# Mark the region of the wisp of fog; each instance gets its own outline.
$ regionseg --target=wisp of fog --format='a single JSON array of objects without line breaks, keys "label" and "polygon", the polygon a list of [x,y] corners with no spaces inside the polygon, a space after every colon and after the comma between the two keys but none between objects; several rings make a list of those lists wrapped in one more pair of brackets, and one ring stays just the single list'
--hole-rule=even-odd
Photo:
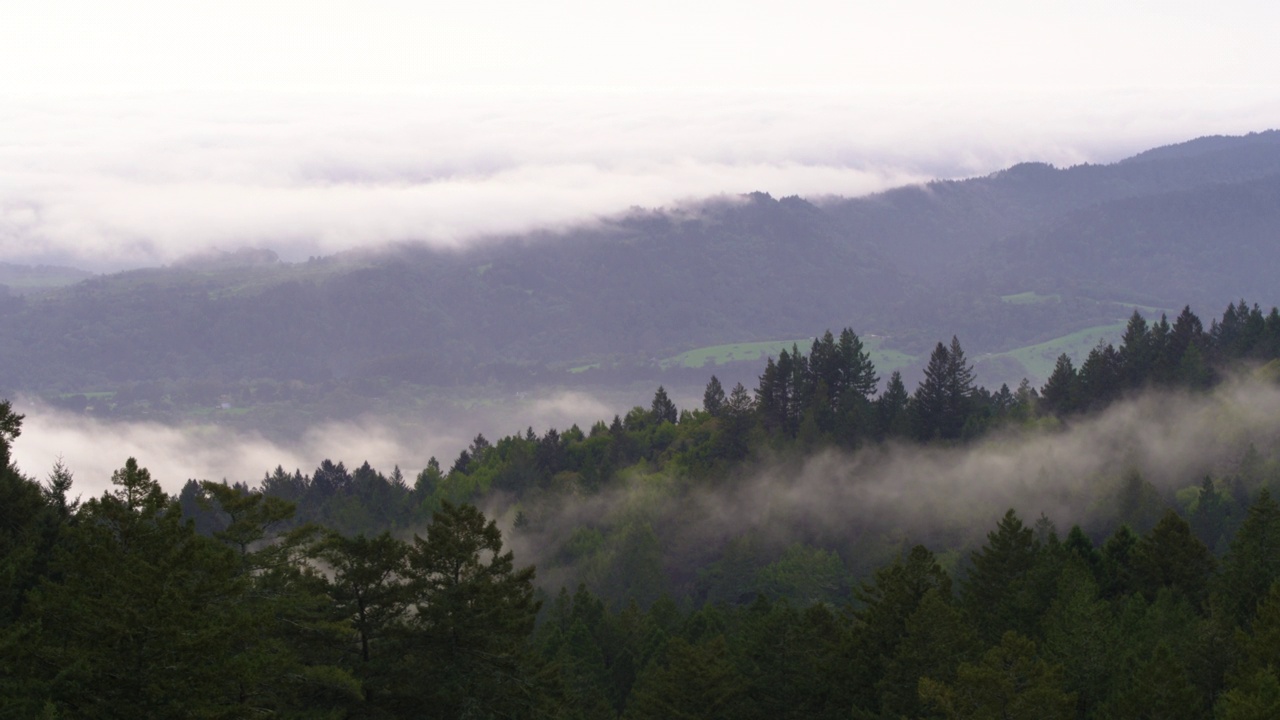
[{"label": "wisp of fog", "polygon": [[[998,434],[961,447],[893,444],[850,452],[824,448],[800,458],[762,460],[713,485],[691,485],[679,478],[644,472],[626,473],[615,487],[596,494],[562,496],[538,532],[511,532],[512,511],[500,498],[483,498],[484,509],[500,520],[522,563],[547,563],[576,528],[681,517],[680,525],[663,527],[664,542],[684,547],[714,547],[745,531],[792,533],[798,528],[817,538],[960,536],[977,543],[1007,509],[1014,508],[1028,523],[1044,513],[1060,528],[1114,521],[1116,510],[1110,503],[1123,477],[1137,473],[1170,503],[1178,489],[1198,486],[1205,476],[1228,477],[1251,445],[1265,454],[1280,440],[1280,386],[1252,375],[1238,377],[1207,393],[1151,392],[1116,404],[1096,416]],[[256,482],[277,465],[309,472],[325,457],[352,466],[366,460],[385,473],[398,464],[410,478],[434,454],[445,467],[482,427],[493,437],[531,427],[589,425],[612,414],[603,402],[583,393],[547,393],[515,407],[493,408],[429,425],[419,420],[409,425],[387,418],[317,425],[293,443],[211,426],[180,428],[151,423],[111,423],[19,402],[15,409],[28,415],[22,435],[15,444],[14,460],[26,474],[41,478],[59,456],[76,477],[76,491],[88,497],[108,488],[110,473],[133,455],[172,493],[188,478]]]},{"label": "wisp of fog", "polygon": [[820,450],[799,461],[768,460],[715,487],[696,487],[675,495],[654,489],[669,479],[637,475],[625,488],[563,504],[555,516],[540,523],[541,533],[514,535],[518,555],[527,562],[548,563],[579,526],[605,527],[635,521],[659,524],[662,518],[679,515],[682,523],[660,527],[663,542],[684,556],[720,546],[749,529],[783,544],[797,540],[797,533],[847,546],[894,541],[898,547],[931,537],[976,547],[1008,509],[1014,509],[1029,525],[1043,514],[1062,532],[1074,524],[1110,531],[1119,522],[1115,500],[1125,478],[1136,473],[1172,505],[1176,490],[1198,486],[1207,474],[1219,479],[1232,474],[1251,444],[1264,454],[1280,440],[1280,386],[1252,377],[1240,377],[1209,393],[1153,392],[1115,404],[1097,416],[1029,430],[1002,433],[959,447],[890,444],[854,452]]}]

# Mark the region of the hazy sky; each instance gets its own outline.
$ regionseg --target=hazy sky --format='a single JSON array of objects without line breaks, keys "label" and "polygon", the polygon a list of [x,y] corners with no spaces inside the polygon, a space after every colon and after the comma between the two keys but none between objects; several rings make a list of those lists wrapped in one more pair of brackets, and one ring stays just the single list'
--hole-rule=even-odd
[{"label": "hazy sky", "polygon": [[857,194],[923,178],[986,173],[1020,160],[1039,159],[1061,164],[1110,161],[1146,147],[1208,134],[1246,132],[1280,126],[1278,4],[1258,2],[858,2],[320,2],[85,2],[6,3],[0,19],[0,261],[64,261],[94,267],[163,262],[195,249],[267,245],[290,258],[395,240],[418,239],[454,245],[482,234],[556,225],[637,206],[663,206],[713,194],[763,190],[778,195]]}]

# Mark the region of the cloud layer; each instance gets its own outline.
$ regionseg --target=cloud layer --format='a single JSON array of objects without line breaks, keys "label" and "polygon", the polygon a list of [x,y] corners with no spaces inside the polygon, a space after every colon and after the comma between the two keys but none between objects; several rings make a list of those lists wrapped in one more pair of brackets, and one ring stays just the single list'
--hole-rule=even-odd
[{"label": "cloud layer", "polygon": [[409,239],[453,248],[489,235],[553,228],[639,207],[667,207],[708,196],[764,190],[778,196],[857,195],[924,179],[987,173],[1018,161],[1036,159],[1062,164],[1111,160],[1152,145],[1208,134],[1260,130],[1280,114],[1280,100],[1240,91],[1112,93],[867,91],[855,93],[464,93],[332,95],[238,95],[22,96],[0,115],[0,262],[63,262],[100,269],[162,263],[209,248],[270,247],[289,260]]}]

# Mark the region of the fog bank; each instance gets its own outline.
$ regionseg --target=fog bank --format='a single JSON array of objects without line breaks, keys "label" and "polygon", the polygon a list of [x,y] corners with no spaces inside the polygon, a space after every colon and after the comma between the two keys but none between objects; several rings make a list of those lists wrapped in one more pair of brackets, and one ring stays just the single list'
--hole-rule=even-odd
[{"label": "fog bank", "polygon": [[0,262],[69,264],[97,271],[167,263],[191,253],[249,246],[273,248],[285,261],[408,240],[459,248],[501,234],[560,228],[636,207],[667,208],[708,197],[763,191],[779,196],[856,196],[912,182],[986,174],[1021,161],[1040,160],[1060,165],[1112,161],[1153,146],[1216,133],[1238,134],[1269,128],[1280,113],[1280,99],[1228,88],[1186,90],[920,90],[867,88],[847,91],[618,92],[450,92],[344,94],[152,94],[7,97],[0,127]]}]

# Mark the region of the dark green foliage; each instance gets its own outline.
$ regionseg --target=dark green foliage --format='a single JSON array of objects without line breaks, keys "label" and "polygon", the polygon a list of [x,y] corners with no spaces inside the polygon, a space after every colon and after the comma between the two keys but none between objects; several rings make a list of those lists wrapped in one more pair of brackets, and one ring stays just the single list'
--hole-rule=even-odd
[{"label": "dark green foliage", "polygon": [[1118,720],[1193,720],[1206,716],[1201,693],[1189,680],[1185,666],[1167,645],[1160,642],[1150,656],[1140,661],[1130,661],[1127,669],[1116,682],[1116,690],[1100,711],[1099,716]]},{"label": "dark green foliage", "polygon": [[824,605],[814,605],[800,611],[787,602],[773,603],[760,599],[738,613],[738,622],[734,625],[732,654],[743,676],[751,710],[739,717],[797,718],[847,717],[847,708],[840,703],[839,652],[845,629],[841,620]]},{"label": "dark green foliage", "polygon": [[1006,630],[1014,629],[1027,634],[1034,633],[1034,622],[1038,614],[1035,580],[1032,573],[1041,550],[1031,528],[1025,526],[1011,508],[987,537],[987,545],[971,554],[969,570],[960,590],[963,606],[985,642],[992,642]]},{"label": "dark green foliage", "polygon": [[727,400],[724,389],[716,376],[713,374],[705,389],[703,399],[703,409],[713,417],[719,417],[725,412]]},{"label": "dark green foliage", "polygon": [[398,658],[393,649],[400,623],[412,598],[408,591],[406,559],[409,547],[385,533],[370,539],[364,536],[346,537],[330,531],[311,548],[310,554],[328,567],[331,576],[324,584],[324,590],[329,599],[334,619],[351,629],[354,641],[349,644],[349,656],[343,658],[343,664],[362,682],[365,701],[378,704],[387,696],[396,694],[388,682]]},{"label": "dark green foliage", "polygon": [[1230,544],[1230,549],[1224,561],[1219,587],[1223,602],[1237,622],[1244,624],[1249,623],[1258,605],[1275,582],[1280,579],[1280,507],[1265,488],[1249,508],[1243,523]]},{"label": "dark green foliage", "polygon": [[650,412],[653,422],[659,424],[663,422],[676,423],[678,418],[678,410],[667,394],[663,387],[659,386],[652,401]]},{"label": "dark green foliage", "polygon": [[242,698],[234,682],[235,642],[248,629],[235,609],[247,579],[239,573],[233,551],[195,533],[150,475],[131,458],[111,478],[117,489],[86,502],[56,555],[50,579],[31,597],[27,623],[34,635],[31,663],[27,669],[59,711],[75,716],[215,716],[229,713],[232,706],[255,707],[254,698]]},{"label": "dark green foliage", "polygon": [[1064,353],[1058,357],[1054,369],[1044,387],[1040,389],[1041,406],[1045,411],[1058,416],[1070,414],[1078,409],[1080,402],[1080,380],[1072,364],[1070,357]]},{"label": "dark green foliage", "polygon": [[924,371],[924,377],[913,398],[917,438],[922,440],[959,438],[972,408],[972,402],[975,391],[972,368],[968,363],[957,338],[953,336],[950,346],[944,346],[940,341],[936,346]]},{"label": "dark green foliage", "polygon": [[947,719],[1000,720],[1007,718],[1067,719],[1074,716],[1075,697],[1065,689],[1060,666],[1050,665],[1037,656],[1034,642],[1011,632],[1006,632],[998,645],[986,652],[978,663],[961,663],[957,669],[955,682],[945,683],[927,677],[920,682],[921,701],[941,712]]},{"label": "dark green foliage", "polygon": [[907,622],[917,611],[926,595],[932,590],[944,597],[950,597],[951,581],[932,553],[922,546],[914,546],[908,554],[891,565],[876,571],[871,582],[865,583],[855,591],[855,597],[862,606],[855,613],[855,624],[851,647],[853,676],[851,689],[855,706],[863,712],[879,713],[878,689],[890,661],[907,632]]},{"label": "dark green foliage", "polygon": [[1138,538],[1127,525],[1121,525],[1115,532],[1102,546],[1101,557],[1102,593],[1106,598],[1116,598],[1134,591],[1136,587],[1133,567],[1134,559],[1134,550],[1138,542]]},{"label": "dark green foliage", "polygon": [[885,390],[876,401],[876,407],[878,423],[878,437],[882,439],[891,437],[904,438],[909,434],[910,427],[909,396],[902,381],[901,374],[895,370],[891,375]]},{"label": "dark green foliage", "polygon": [[[444,504],[427,529],[426,539],[416,535],[407,555],[410,612],[406,615],[390,684],[411,704],[431,717],[456,718],[474,714],[525,714],[539,702],[528,676],[530,669],[525,642],[532,631],[539,604],[533,599],[533,567],[516,570],[512,553],[503,551],[501,536],[494,521],[487,521],[475,507]],[[415,668],[432,668],[428,683],[416,676]]]},{"label": "dark green foliage", "polygon": [[1093,578],[1093,573],[1085,562],[1072,561],[1067,563],[1059,579],[1057,595],[1041,620],[1044,638],[1043,651],[1046,659],[1063,666],[1067,689],[1076,694],[1078,717],[1091,717],[1098,706],[1109,694],[1119,659],[1116,647],[1121,635],[1109,605],[1099,597],[1099,589]]},{"label": "dark green foliage", "polygon": [[1265,600],[1259,605],[1256,616],[1248,633],[1238,630],[1236,639],[1241,652],[1238,664],[1229,671],[1228,678],[1230,688],[1218,700],[1216,709],[1220,717],[1233,719],[1273,718],[1280,707],[1280,583],[1273,584]]},{"label": "dark green foliage", "polygon": [[1208,548],[1194,536],[1188,523],[1170,509],[1150,532],[1139,541],[1133,550],[1131,565],[1137,589],[1152,600],[1161,589],[1167,589],[1198,607],[1207,599],[1209,583],[1216,564]]},{"label": "dark green foliage", "polygon": [[638,679],[623,716],[628,720],[725,720],[742,716],[748,702],[742,677],[728,659],[725,640],[721,635],[694,645],[681,638],[672,639],[664,652],[665,658],[650,664]]},{"label": "dark green foliage", "polygon": [[13,412],[11,401],[5,400],[0,402],[0,468],[9,468],[11,464],[11,449],[13,441],[20,435],[23,416]]},{"label": "dark green foliage", "polygon": [[1092,349],[1081,365],[1078,375],[1078,397],[1084,410],[1094,410],[1102,408],[1119,398],[1125,386],[1125,365],[1121,354],[1109,343]]},{"label": "dark green foliage", "polygon": [[1225,498],[1219,493],[1210,477],[1206,476],[1203,481],[1197,498],[1195,507],[1189,520],[1194,534],[1212,550],[1226,547],[1226,535],[1230,521],[1230,500]]},{"label": "dark green foliage", "polygon": [[949,596],[939,587],[929,590],[921,600],[916,610],[906,621],[905,635],[896,650],[877,686],[881,699],[881,716],[887,718],[918,717],[925,711],[920,702],[919,687],[922,679],[928,678],[945,683],[954,681],[958,664],[975,661],[982,649],[974,629],[959,610],[951,605]]}]

